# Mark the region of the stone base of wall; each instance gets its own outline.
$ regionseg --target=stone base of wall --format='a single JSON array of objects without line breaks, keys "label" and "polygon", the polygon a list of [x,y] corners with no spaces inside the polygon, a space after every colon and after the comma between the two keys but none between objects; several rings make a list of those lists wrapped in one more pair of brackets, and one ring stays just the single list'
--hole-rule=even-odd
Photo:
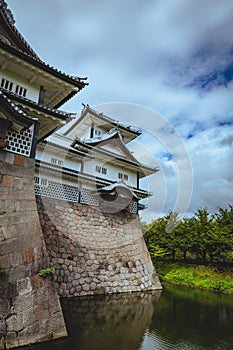
[{"label": "stone base of wall", "polygon": [[49,261],[38,217],[34,191],[34,160],[16,154],[0,151],[0,266],[4,267],[5,272],[0,272],[0,349],[7,349],[30,344],[67,335],[59,299],[54,283],[49,276],[44,279],[38,274],[41,269],[49,266]]},{"label": "stone base of wall", "polygon": [[63,297],[124,292],[128,292],[163,289],[162,288],[151,260],[143,238],[138,215],[134,215],[121,212],[112,214],[99,212],[98,208],[94,208],[86,205],[80,205],[43,197],[37,197],[37,204],[40,221],[51,263],[55,268],[54,277],[59,295]]}]

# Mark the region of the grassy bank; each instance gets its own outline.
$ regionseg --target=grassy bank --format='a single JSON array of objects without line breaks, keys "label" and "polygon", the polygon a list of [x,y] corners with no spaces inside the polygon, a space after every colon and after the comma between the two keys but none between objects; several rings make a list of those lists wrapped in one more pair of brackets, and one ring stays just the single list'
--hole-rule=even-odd
[{"label": "grassy bank", "polygon": [[192,287],[200,288],[209,290],[225,292],[229,293],[233,293],[233,269],[231,268],[199,265],[176,263],[159,262],[155,264],[156,269],[159,277],[162,282],[165,281],[170,283]]}]

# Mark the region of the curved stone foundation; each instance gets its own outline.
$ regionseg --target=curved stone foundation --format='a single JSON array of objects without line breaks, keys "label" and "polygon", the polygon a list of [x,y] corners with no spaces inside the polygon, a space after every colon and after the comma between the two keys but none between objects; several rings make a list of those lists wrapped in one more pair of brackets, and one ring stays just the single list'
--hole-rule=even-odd
[{"label": "curved stone foundation", "polygon": [[59,295],[64,297],[71,296],[128,292],[147,290],[154,290],[162,288],[151,260],[143,238],[138,215],[134,215],[122,212],[112,214],[99,212],[98,208],[93,208],[86,205],[80,205],[43,197],[37,197],[37,203],[40,220],[51,262],[55,269],[54,277]]}]

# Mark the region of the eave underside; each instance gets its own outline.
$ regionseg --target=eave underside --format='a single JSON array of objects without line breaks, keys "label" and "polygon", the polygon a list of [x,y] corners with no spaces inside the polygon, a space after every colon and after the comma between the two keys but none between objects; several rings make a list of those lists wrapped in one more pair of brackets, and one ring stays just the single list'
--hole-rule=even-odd
[{"label": "eave underside", "polygon": [[0,67],[2,71],[6,70],[21,77],[29,83],[39,86],[43,86],[45,90],[44,99],[44,105],[53,108],[58,108],[82,89],[88,84],[84,82],[85,78],[77,78],[67,75],[32,57],[8,45],[0,40]]}]

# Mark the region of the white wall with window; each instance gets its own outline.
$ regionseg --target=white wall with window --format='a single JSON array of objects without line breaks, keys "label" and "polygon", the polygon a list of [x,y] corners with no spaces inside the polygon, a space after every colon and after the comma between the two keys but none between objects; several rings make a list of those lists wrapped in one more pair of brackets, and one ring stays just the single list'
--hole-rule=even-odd
[{"label": "white wall with window", "polygon": [[44,151],[43,150],[38,148],[37,151],[36,155],[36,159],[56,166],[61,167],[69,168],[71,170],[80,171],[81,169],[81,160],[77,159],[74,155],[74,158],[70,158],[67,154],[68,153],[63,152],[57,153],[59,152],[53,152],[49,149]]},{"label": "white wall with window", "polygon": [[[127,169],[127,163],[125,168],[109,163],[101,162],[101,160],[92,160],[84,163],[84,172],[107,180],[116,181],[123,180],[130,186],[136,187],[137,185],[137,172],[129,169]],[[122,177],[119,176],[119,174],[122,174]]]},{"label": "white wall with window", "polygon": [[30,84],[27,80],[20,77],[14,74],[12,74],[6,71],[0,71],[0,84],[1,88],[5,88],[5,89],[10,91],[35,102],[38,102],[40,88],[39,85],[34,84]]}]

